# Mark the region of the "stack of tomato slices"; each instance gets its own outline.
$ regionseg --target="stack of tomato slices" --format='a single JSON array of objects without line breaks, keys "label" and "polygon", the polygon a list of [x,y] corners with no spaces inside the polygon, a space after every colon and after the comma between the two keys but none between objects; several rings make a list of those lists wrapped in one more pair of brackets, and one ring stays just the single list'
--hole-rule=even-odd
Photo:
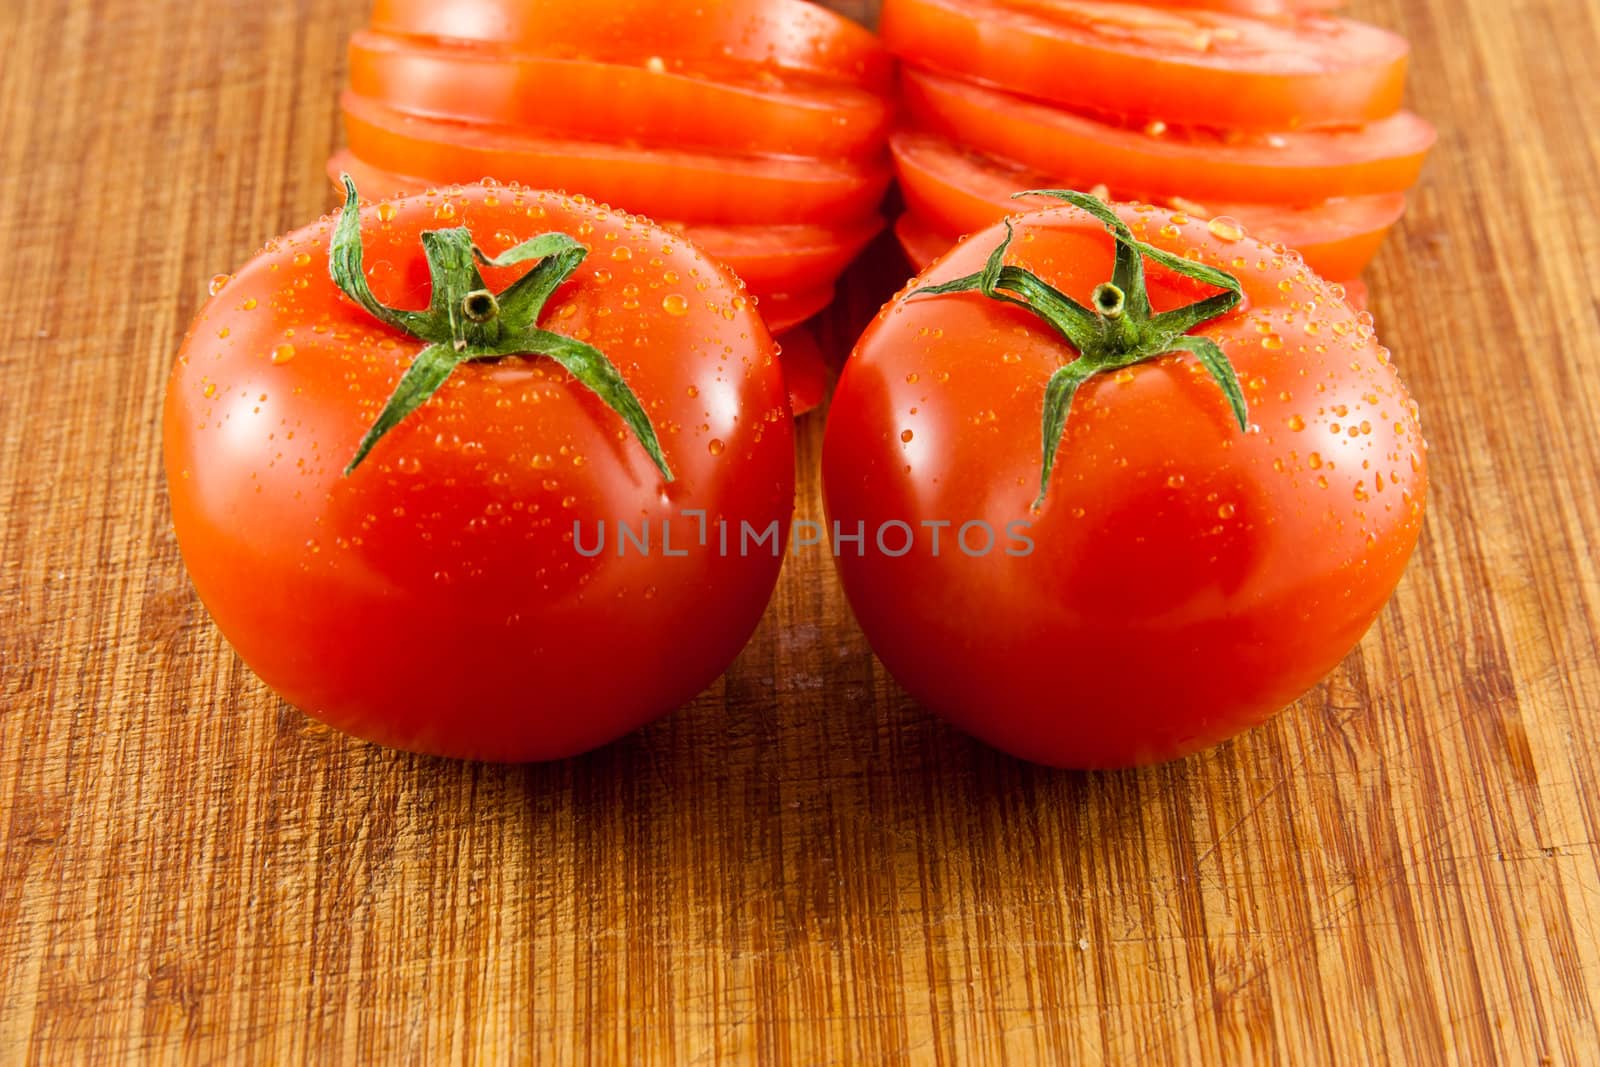
[{"label": "stack of tomato slices", "polygon": [[906,62],[901,78],[904,124],[892,137],[892,150],[908,209],[896,230],[910,258],[923,267],[958,239],[1007,215],[1044,206],[1011,199],[1020,190],[1067,187],[1168,206],[1298,251],[1312,269],[1360,294],[1358,278],[1400,216],[1436,133],[1427,122],[1400,107],[1409,48],[1404,39],[1366,24],[1327,15],[1329,0],[1170,0],[1162,4],[1081,0],[884,0],[882,34],[887,47]]},{"label": "stack of tomato slices", "polygon": [[819,403],[826,380],[815,343],[796,328],[830,304],[838,276],[881,228],[880,203],[892,176],[885,146],[893,112],[893,60],[868,30],[806,0],[594,0],[581,4],[480,0],[377,0],[370,25],[350,41],[350,88],[341,99],[349,147],[329,160],[329,175],[349,172],[367,197],[407,194],[485,179],[577,194],[651,219],[683,235],[744,280],[781,345],[797,409]]}]

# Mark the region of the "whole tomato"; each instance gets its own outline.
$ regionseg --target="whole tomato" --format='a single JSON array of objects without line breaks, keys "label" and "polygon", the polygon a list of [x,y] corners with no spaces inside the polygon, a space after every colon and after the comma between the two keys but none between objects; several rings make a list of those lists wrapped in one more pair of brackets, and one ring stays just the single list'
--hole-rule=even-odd
[{"label": "whole tomato", "polygon": [[1147,207],[1107,207],[1081,194],[1061,194],[1077,205],[1030,214],[967,239],[882,310],[846,365],[830,411],[823,460],[825,495],[845,591],[868,640],[890,672],[919,702],[1000,749],[1047,764],[1095,769],[1173,759],[1229,738],[1295,700],[1339,662],[1367,630],[1395,588],[1420,533],[1426,488],[1426,450],[1416,411],[1370,324],[1291,253],[1253,241],[1231,219],[1199,220]]},{"label": "whole tomato", "polygon": [[233,277],[218,277],[181,351],[168,388],[164,429],[165,461],[178,543],[202,601],[245,662],[283,698],[335,727],[389,746],[451,756],[517,761],[567,756],[607,742],[693,698],[728,666],[758,624],[779,573],[781,545],[745,553],[720,551],[681,516],[786,529],[793,507],[794,448],[789,410],[772,340],[733,276],[672,233],[584,200],[508,187],[475,186],[358,208],[353,184],[343,212],[273,242]]}]

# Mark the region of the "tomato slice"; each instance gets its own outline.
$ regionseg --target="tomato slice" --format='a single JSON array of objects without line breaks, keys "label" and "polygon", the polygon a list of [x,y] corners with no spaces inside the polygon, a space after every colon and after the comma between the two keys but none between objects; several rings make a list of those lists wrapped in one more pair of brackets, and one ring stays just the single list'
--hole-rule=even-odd
[{"label": "tomato slice", "polygon": [[828,372],[819,344],[810,329],[796,328],[775,337],[780,349],[780,361],[790,399],[793,414],[797,417],[815,409],[821,404],[827,388]]},{"label": "tomato slice", "polygon": [[864,27],[817,4],[796,0],[594,0],[582,3],[475,0],[376,0],[370,26],[385,33],[505,46],[544,56],[641,64],[665,63],[684,68],[737,64],[808,73],[887,91],[892,84],[893,62],[876,37]]},{"label": "tomato slice", "polygon": [[832,303],[836,294],[835,286],[830,284],[816,288],[790,293],[757,294],[757,307],[769,329],[774,335],[789,331],[814,317]]},{"label": "tomato slice", "polygon": [[575,192],[655,219],[692,219],[699,222],[742,224],[825,220],[866,216],[877,208],[891,176],[874,164],[855,164],[789,157],[748,157],[531,137],[504,127],[480,126],[408,116],[347,91],[341,98],[350,148],[356,155],[384,169],[420,174],[438,183],[470,183],[489,176],[538,188]]},{"label": "tomato slice", "polygon": [[1333,17],[1306,16],[1290,21],[1271,21],[1198,10],[1184,11],[1087,0],[1029,0],[1026,11],[1000,0],[884,0],[880,31],[890,50],[907,60],[957,73],[1025,95],[1099,113],[1236,130],[1288,130],[1313,125],[1363,123],[1389,116],[1400,107],[1408,53],[1405,39],[1372,26]]},{"label": "tomato slice", "polygon": [[[736,225],[700,225],[666,221],[660,225],[679,233],[709,255],[730,267],[757,296],[819,289],[831,285],[882,228],[883,220],[875,215],[858,221],[834,224]],[[371,167],[346,150],[333,155],[326,169],[337,190],[341,173],[350,173],[364,194],[372,199],[395,195],[415,195],[439,183]]]},{"label": "tomato slice", "polygon": [[965,145],[1083,185],[1105,183],[1114,189],[1135,190],[1145,199],[1179,197],[1297,203],[1406,190],[1415,184],[1436,135],[1432,125],[1408,111],[1366,125],[1266,135],[1226,134],[1207,129],[1141,129],[1115,125],[927,71],[906,68],[902,79],[904,106],[917,124]]},{"label": "tomato slice", "polygon": [[516,54],[359,32],[352,37],[349,50],[351,90],[409,115],[507,125],[542,136],[745,152],[830,157],[858,157],[879,151],[892,114],[888,99],[849,85],[746,72],[739,81],[714,81],[665,69]]},{"label": "tomato slice", "polygon": [[943,232],[915,211],[905,211],[894,224],[894,232],[898,242],[912,266],[919,273],[946,254],[960,240]]},{"label": "tomato slice", "polygon": [[[1162,7],[1177,9],[1195,9],[1266,18],[1282,18],[1311,13],[1331,11],[1342,6],[1342,0],[1127,0],[1143,6]],[[1024,9],[1048,7],[1048,3],[1042,4],[1037,0],[1002,0],[1010,5]]]},{"label": "tomato slice", "polygon": [[[1069,187],[1073,184],[1002,160],[963,150],[938,137],[924,133],[898,132],[890,140],[907,205],[940,231],[957,234],[973,233],[1008,215],[1050,206],[1048,201],[1015,201],[1012,194],[1030,189]],[[1226,216],[1237,220],[1253,237],[1297,249],[1313,269],[1326,278],[1354,277],[1367,267],[1391,227],[1404,214],[1405,200],[1400,193],[1328,200],[1303,207],[1254,203],[1169,201],[1169,205],[1202,217]],[[1124,190],[1112,189],[1117,198],[1136,199],[1140,196]]]}]

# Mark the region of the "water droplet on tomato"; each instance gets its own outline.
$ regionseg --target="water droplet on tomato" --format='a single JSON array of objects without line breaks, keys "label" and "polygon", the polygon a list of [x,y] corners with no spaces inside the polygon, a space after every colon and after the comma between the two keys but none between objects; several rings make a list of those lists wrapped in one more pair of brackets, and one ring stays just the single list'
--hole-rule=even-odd
[{"label": "water droplet on tomato", "polygon": [[1302,416],[1297,414],[1290,417],[1288,421],[1288,425],[1291,430],[1295,432],[1300,432],[1304,430],[1306,425],[1305,421]]},{"label": "water droplet on tomato", "polygon": [[1236,511],[1234,504],[1224,503],[1218,509],[1217,513],[1220,518],[1225,520],[1230,519],[1235,515]]},{"label": "water droplet on tomato", "polygon": [[208,287],[210,295],[214,296],[221,292],[224,287],[232,280],[232,276],[228,274],[217,274],[211,280]]},{"label": "water droplet on tomato", "polygon": [[726,447],[724,442],[720,439],[712,439],[708,445],[708,451],[713,456],[718,456],[722,455]]},{"label": "water droplet on tomato", "polygon": [[256,298],[247,298],[241,306],[243,311],[249,311],[254,310],[258,305]]},{"label": "water droplet on tomato", "polygon": [[681,317],[687,314],[690,307],[688,299],[679,293],[670,293],[662,298],[662,309],[669,315],[675,317]]},{"label": "water droplet on tomato", "polygon": [[204,386],[203,395],[207,398],[213,398],[217,391],[216,383],[208,383]]},{"label": "water droplet on tomato", "polygon": [[900,436],[903,443],[910,443],[914,438],[914,433],[911,429],[907,429],[902,432]]},{"label": "water droplet on tomato", "polygon": [[435,208],[434,217],[441,220],[454,218],[456,214],[456,210],[453,204],[446,201],[441,203]]},{"label": "water droplet on tomato", "polygon": [[1234,243],[1242,240],[1245,235],[1245,231],[1242,225],[1235,219],[1229,216],[1219,216],[1210,220],[1207,226],[1210,233],[1218,239],[1227,243]]},{"label": "water droplet on tomato", "polygon": [[274,349],[271,355],[271,363],[275,365],[282,365],[292,360],[296,354],[296,348],[291,344],[284,343],[278,346]]},{"label": "water droplet on tomato", "polygon": [[386,223],[390,222],[397,216],[397,209],[395,205],[391,203],[386,202],[379,205],[377,209],[377,214],[380,221]]}]

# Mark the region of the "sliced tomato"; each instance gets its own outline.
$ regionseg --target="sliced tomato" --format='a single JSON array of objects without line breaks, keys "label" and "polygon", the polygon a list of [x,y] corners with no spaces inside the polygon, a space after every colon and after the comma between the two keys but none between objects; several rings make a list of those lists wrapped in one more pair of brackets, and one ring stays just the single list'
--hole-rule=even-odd
[{"label": "sliced tomato", "polygon": [[884,0],[880,31],[890,50],[909,61],[954,72],[1025,95],[1099,113],[1234,130],[1284,130],[1316,125],[1363,123],[1389,116],[1400,107],[1409,50],[1405,39],[1372,26],[1333,17],[1306,16],[1290,21],[1270,21],[1199,10],[1186,11],[1086,0],[1032,0],[1024,11],[1001,0]]},{"label": "sliced tomato", "polygon": [[508,128],[473,125],[407,116],[347,91],[342,98],[349,147],[356,155],[384,169],[421,175],[439,183],[469,183],[487,176],[540,188],[573,192],[652,218],[740,224],[826,220],[865,217],[877,207],[891,177],[876,164],[845,163],[787,157],[753,157],[638,148],[591,142],[530,137]]},{"label": "sliced tomato", "polygon": [[941,257],[959,242],[960,238],[949,234],[932,225],[918,212],[906,210],[894,224],[895,236],[911,264],[919,273]]},{"label": "sliced tomato", "polygon": [[788,391],[793,414],[797,417],[817,408],[821,403],[826,391],[828,380],[828,371],[817,340],[809,329],[795,328],[775,337],[780,349],[780,362]]},{"label": "sliced tomato", "polygon": [[979,150],[1085,186],[1101,182],[1115,189],[1134,190],[1147,199],[1167,197],[1282,203],[1300,203],[1405,190],[1414,185],[1437,135],[1430,123],[1407,111],[1367,125],[1275,134],[1224,134],[1209,129],[1133,128],[1112,124],[924,70],[906,68],[901,82],[905,107],[916,124]]},{"label": "sliced tomato", "polygon": [[832,284],[883,227],[883,219],[875,214],[863,220],[832,225],[804,224],[765,226],[712,226],[664,222],[663,227],[680,232],[707,254],[730,266],[757,295],[815,290]]},{"label": "sliced tomato", "polygon": [[351,90],[401,112],[428,117],[514,126],[541,136],[755,153],[856,158],[880,151],[892,112],[887,98],[850,85],[747,71],[738,81],[714,81],[666,69],[517,54],[358,31],[349,44]]},{"label": "sliced tomato", "polygon": [[[753,293],[765,299],[768,295],[819,289],[831,285],[884,225],[877,214],[855,221],[836,224],[734,225],[701,225],[662,221],[662,226],[679,233],[709,255],[731,267]],[[417,194],[442,183],[394,173],[368,165],[344,149],[328,160],[328,175],[338,190],[340,173],[350,173],[364,193],[370,189],[373,198]]]},{"label": "sliced tomato", "polygon": [[[1004,216],[1048,207],[1049,201],[1016,201],[1012,194],[1030,189],[1072,187],[1073,182],[958,147],[935,135],[901,131],[890,139],[906,203],[931,224],[946,233],[967,234],[984,228]],[[1376,253],[1388,231],[1404,212],[1404,195],[1391,193],[1331,200],[1303,206],[1168,199],[1168,204],[1202,217],[1226,216],[1235,219],[1253,236],[1298,250],[1313,269],[1326,278],[1354,277],[1362,271]],[[1112,188],[1109,193],[1124,200],[1147,199],[1143,194]]]},{"label": "sliced tomato", "polygon": [[627,63],[664,62],[675,69],[724,68],[730,63],[808,73],[887,90],[892,81],[893,63],[875,36],[864,27],[817,4],[796,0],[594,0],[582,3],[463,0],[376,0],[370,25],[385,33],[505,46],[545,56]]},{"label": "sliced tomato", "polygon": [[791,330],[814,317],[832,303],[836,293],[835,287],[830,284],[822,287],[790,293],[757,294],[757,307],[770,331],[775,335]]},{"label": "sliced tomato", "polygon": [[[1128,0],[1143,6],[1195,9],[1266,18],[1282,18],[1311,13],[1331,11],[1343,6],[1341,0]],[[1024,9],[1048,6],[1048,0],[1041,5],[1040,0],[1004,0],[1007,4]]]}]

